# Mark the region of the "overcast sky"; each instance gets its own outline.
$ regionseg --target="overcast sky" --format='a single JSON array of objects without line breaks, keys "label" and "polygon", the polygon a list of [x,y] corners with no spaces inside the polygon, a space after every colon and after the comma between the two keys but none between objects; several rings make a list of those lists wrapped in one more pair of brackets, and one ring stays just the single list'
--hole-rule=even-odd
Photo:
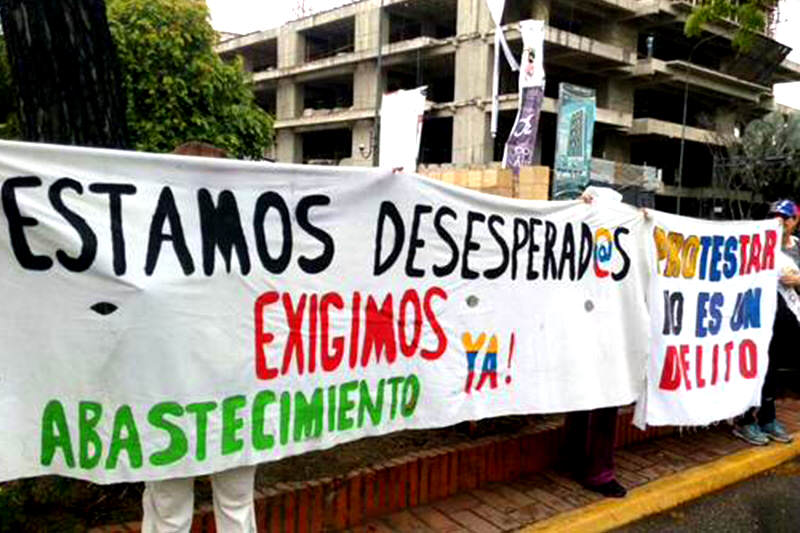
[{"label": "overcast sky", "polygon": [[294,18],[296,5],[302,3],[316,11],[324,10],[348,3],[353,0],[306,0],[302,2],[298,0],[205,0],[211,12],[212,24],[216,30],[242,34],[277,27]]},{"label": "overcast sky", "polygon": [[[784,0],[781,5],[780,12],[781,19],[776,36],[776,40],[792,47],[793,50],[788,58],[800,64],[800,1],[796,0]],[[775,85],[775,90],[776,100],[781,103],[800,109],[800,81],[795,83]]]},{"label": "overcast sky", "polygon": [[[206,0],[211,12],[212,24],[216,30],[237,33],[249,33],[279,26],[295,17],[295,7],[300,0]],[[800,63],[800,0],[784,0],[781,9],[781,20],[776,37],[777,40],[790,46],[794,49],[789,58],[794,61]],[[776,99],[780,102],[800,109],[800,82],[790,84],[784,84],[775,88]],[[304,0],[305,5],[316,11],[324,10],[348,3],[353,0]]]}]

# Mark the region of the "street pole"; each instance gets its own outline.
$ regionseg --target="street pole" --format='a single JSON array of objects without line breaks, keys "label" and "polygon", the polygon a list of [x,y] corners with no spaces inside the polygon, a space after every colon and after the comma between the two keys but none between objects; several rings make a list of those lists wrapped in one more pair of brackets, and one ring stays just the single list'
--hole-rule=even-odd
[{"label": "street pole", "polygon": [[379,162],[380,115],[380,110],[382,98],[382,57],[383,35],[383,14],[384,0],[381,0],[378,12],[378,47],[377,60],[376,83],[375,108],[374,116],[372,145],[373,162],[373,166],[378,166]]},{"label": "street pole", "polygon": [[[680,215],[682,179],[684,163],[686,127],[688,107],[689,81],[689,73],[687,68],[684,77],[684,87],[683,108],[681,128],[681,137],[678,169],[677,182],[677,201],[676,212]],[[691,63],[692,56],[699,46],[717,37],[717,35],[712,35],[701,40],[692,47],[686,63]]]}]

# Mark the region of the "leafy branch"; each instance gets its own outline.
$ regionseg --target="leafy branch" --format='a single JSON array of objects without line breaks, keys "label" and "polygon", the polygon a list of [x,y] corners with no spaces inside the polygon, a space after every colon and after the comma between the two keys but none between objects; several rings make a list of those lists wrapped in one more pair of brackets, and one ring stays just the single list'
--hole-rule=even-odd
[{"label": "leafy branch", "polygon": [[711,23],[727,20],[737,23],[739,27],[733,37],[732,45],[735,51],[747,51],[752,45],[756,34],[764,31],[770,19],[770,14],[777,8],[778,0],[705,0],[696,6],[686,21],[684,31],[688,37],[698,37],[702,32],[704,26]]}]

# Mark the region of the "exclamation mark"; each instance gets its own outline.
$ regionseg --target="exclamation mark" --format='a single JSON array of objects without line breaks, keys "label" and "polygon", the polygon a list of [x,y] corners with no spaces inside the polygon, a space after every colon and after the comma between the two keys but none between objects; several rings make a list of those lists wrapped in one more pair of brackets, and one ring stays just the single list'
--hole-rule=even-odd
[{"label": "exclamation mark", "polygon": [[514,351],[515,345],[515,334],[512,332],[510,340],[510,347],[508,359],[508,369],[509,371],[505,379],[506,384],[510,384],[512,380],[510,373],[510,370]]}]

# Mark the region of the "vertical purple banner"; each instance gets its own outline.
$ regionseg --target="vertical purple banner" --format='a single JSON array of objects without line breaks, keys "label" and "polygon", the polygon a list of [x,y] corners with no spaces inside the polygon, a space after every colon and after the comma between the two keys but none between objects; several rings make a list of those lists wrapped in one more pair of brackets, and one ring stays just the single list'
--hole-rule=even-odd
[{"label": "vertical purple banner", "polygon": [[506,168],[511,168],[514,175],[518,177],[521,167],[532,165],[538,130],[539,118],[544,97],[544,75],[543,58],[544,24],[542,20],[525,20],[520,23],[520,29],[523,40],[523,51],[520,64],[519,87],[520,92],[519,107],[515,122],[506,144],[503,162]]},{"label": "vertical purple banner", "polygon": [[523,89],[522,106],[518,113],[517,118],[506,145],[505,156],[505,166],[512,169],[514,175],[518,177],[521,166],[532,166],[538,128],[538,124],[544,95],[543,87],[531,87]]}]

